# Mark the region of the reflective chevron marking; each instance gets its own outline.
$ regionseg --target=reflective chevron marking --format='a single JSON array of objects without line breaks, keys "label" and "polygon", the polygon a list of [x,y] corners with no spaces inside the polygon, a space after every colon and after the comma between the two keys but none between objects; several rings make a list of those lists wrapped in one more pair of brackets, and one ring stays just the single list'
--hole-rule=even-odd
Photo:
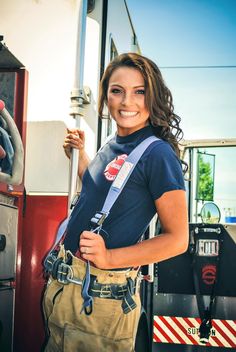
[{"label": "reflective chevron marking", "polygon": [[[184,317],[154,316],[153,325],[153,341],[160,343],[180,344],[195,345],[203,345],[199,341],[198,331],[201,322],[200,318]],[[211,334],[208,343],[204,346],[222,347],[231,348],[236,348],[236,320],[228,320],[212,319],[212,325]]]}]

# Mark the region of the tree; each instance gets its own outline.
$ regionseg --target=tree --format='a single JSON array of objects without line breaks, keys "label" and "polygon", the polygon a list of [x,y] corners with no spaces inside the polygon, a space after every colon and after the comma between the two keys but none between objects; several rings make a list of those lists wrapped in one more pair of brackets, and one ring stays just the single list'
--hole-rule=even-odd
[{"label": "tree", "polygon": [[214,188],[213,169],[213,165],[209,162],[211,161],[204,160],[204,155],[208,155],[206,154],[198,153],[198,172],[197,193],[197,200],[212,201],[214,197],[213,191],[214,193]]}]

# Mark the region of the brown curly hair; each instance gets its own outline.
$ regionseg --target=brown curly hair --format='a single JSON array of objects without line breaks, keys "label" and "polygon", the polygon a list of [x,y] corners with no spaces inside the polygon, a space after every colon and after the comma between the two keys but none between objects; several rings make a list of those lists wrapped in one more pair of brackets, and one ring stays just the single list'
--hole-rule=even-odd
[{"label": "brown curly hair", "polygon": [[103,117],[103,110],[104,106],[107,102],[107,94],[110,78],[115,69],[122,67],[129,67],[134,68],[140,71],[144,79],[145,85],[145,102],[150,114],[149,120],[151,125],[153,126],[154,134],[158,137],[169,142],[174,149],[177,155],[179,156],[180,152],[178,143],[183,136],[183,132],[179,125],[181,118],[174,113],[174,109],[172,95],[166,85],[159,69],[155,63],[149,59],[137,53],[123,53],[109,63],[103,75],[100,85],[100,93],[98,111],[100,117]]}]

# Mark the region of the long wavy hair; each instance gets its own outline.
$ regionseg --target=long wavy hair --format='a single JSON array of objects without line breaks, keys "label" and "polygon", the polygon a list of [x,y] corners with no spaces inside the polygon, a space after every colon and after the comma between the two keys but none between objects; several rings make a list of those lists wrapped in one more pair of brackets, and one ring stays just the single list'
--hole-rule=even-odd
[{"label": "long wavy hair", "polygon": [[124,67],[130,67],[139,70],[144,79],[145,85],[145,100],[146,106],[150,113],[149,122],[153,126],[154,134],[158,137],[167,141],[174,149],[178,157],[180,156],[179,142],[183,136],[183,132],[179,125],[181,118],[174,113],[174,106],[171,92],[167,87],[160,71],[156,64],[149,59],[136,53],[125,53],[118,56],[109,63],[103,75],[100,85],[100,93],[98,111],[100,117],[103,117],[104,104],[107,104],[107,95],[110,77],[117,68]]}]

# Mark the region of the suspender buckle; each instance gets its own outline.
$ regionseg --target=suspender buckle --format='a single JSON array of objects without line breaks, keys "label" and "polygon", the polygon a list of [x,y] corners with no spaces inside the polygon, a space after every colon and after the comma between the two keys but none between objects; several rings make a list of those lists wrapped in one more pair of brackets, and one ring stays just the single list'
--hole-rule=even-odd
[{"label": "suspender buckle", "polygon": [[108,212],[98,211],[100,212],[96,212],[96,213],[92,219],[91,218],[91,223],[92,229],[94,229],[98,227],[101,227],[104,221],[109,214]]},{"label": "suspender buckle", "polygon": [[47,256],[44,261],[43,265],[44,265],[45,272],[46,272],[51,274],[53,270],[54,265],[58,258],[58,252],[54,250],[55,251],[53,251],[48,255]]},{"label": "suspender buckle", "polygon": [[67,264],[62,261],[59,265],[57,269],[57,281],[62,284],[67,284],[71,281],[68,280],[71,278],[73,278],[73,272],[71,266]]}]

